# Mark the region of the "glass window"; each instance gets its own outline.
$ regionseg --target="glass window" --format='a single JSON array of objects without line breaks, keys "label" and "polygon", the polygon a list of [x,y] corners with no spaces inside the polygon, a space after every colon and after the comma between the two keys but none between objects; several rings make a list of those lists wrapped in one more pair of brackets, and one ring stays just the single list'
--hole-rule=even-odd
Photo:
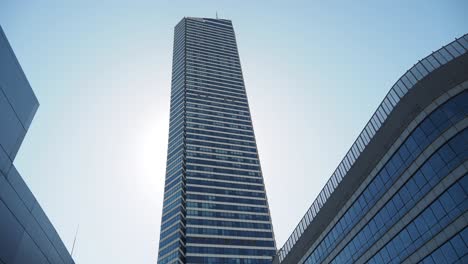
[{"label": "glass window", "polygon": [[410,79],[409,76],[413,77],[409,74],[409,71],[408,73],[404,75],[401,79],[402,81],[408,89],[408,90],[412,88],[412,87],[416,82],[417,81],[413,81],[414,77]]},{"label": "glass window", "polygon": [[465,200],[466,200],[467,196],[464,192],[464,191],[460,185],[461,184],[456,184],[450,188],[454,189],[453,190],[450,194],[455,204],[459,204]]},{"label": "glass window", "polygon": [[363,137],[364,144],[362,145],[366,146],[370,141],[370,138],[367,132],[367,125],[366,127],[362,132],[361,134]]},{"label": "glass window", "polygon": [[427,209],[427,210],[423,212],[422,216],[427,225],[430,227],[434,226],[437,222],[435,215],[431,209]]},{"label": "glass window", "polygon": [[457,42],[453,42],[451,45],[453,48],[457,50],[460,54],[464,54],[465,53],[465,49],[463,47],[459,42],[460,41],[455,41]]},{"label": "glass window", "polygon": [[317,212],[318,212],[320,208],[318,204],[318,202],[314,202],[315,214],[317,214]]},{"label": "glass window", "polygon": [[428,231],[429,229],[429,228],[425,223],[423,219],[424,218],[419,217],[414,220],[414,224],[415,224],[417,229],[418,229],[420,235],[422,235]]},{"label": "glass window", "polygon": [[357,144],[355,144],[357,143],[353,144],[347,156],[349,156],[350,165],[352,166],[358,158],[359,157],[359,153],[360,153],[357,149]]},{"label": "glass window", "polygon": [[316,216],[316,209],[314,205],[316,204],[314,202],[310,208],[310,210],[312,214],[312,218]]},{"label": "glass window", "polygon": [[343,178],[345,174],[343,166],[343,162],[342,164],[341,162],[338,168],[338,174],[340,177],[341,180]]},{"label": "glass window", "polygon": [[347,161],[346,156],[345,156],[344,160],[342,161],[344,172],[345,170],[346,174],[349,169],[349,165]]},{"label": "glass window", "polygon": [[[440,50],[436,52],[433,55],[442,65],[447,63],[448,59],[445,59],[447,58],[443,56],[440,51],[442,51]],[[447,53],[446,50],[445,53]]]},{"label": "glass window", "polygon": [[377,132],[379,128],[381,123],[380,122],[378,118],[376,113],[372,116],[371,121],[371,126],[373,126],[374,131],[373,136]]},{"label": "glass window", "polygon": [[440,63],[435,57],[434,55],[429,55],[431,56],[427,57],[428,60],[434,68],[436,68],[440,67],[441,64]]},{"label": "glass window", "polygon": [[338,183],[340,182],[342,178],[341,173],[338,168],[334,171],[334,173],[336,177],[337,183]]},{"label": "glass window", "polygon": [[465,228],[461,233],[461,235],[460,233],[462,239],[464,240],[466,246],[467,244],[468,246],[468,228]]},{"label": "glass window", "polygon": [[290,237],[287,242],[286,245],[286,251],[289,252],[291,248],[291,237]]},{"label": "glass window", "polygon": [[459,234],[450,241],[450,243],[456,252],[456,253],[459,257],[463,256],[468,253],[468,249],[467,247],[461,238]]},{"label": "glass window", "polygon": [[392,101],[392,107],[396,106],[397,102],[398,104],[399,99],[400,99],[398,95],[395,91],[396,90],[392,88],[389,93],[390,97],[389,96],[391,103]]},{"label": "glass window", "polygon": [[373,125],[372,124],[372,119],[370,119],[366,127],[367,132],[369,136],[369,139],[372,139],[373,135],[375,135],[375,131],[376,132]]},{"label": "glass window", "polygon": [[426,69],[430,72],[434,70],[436,68],[429,62],[428,58],[426,58],[421,61],[422,64],[425,68]]},{"label": "glass window", "polygon": [[447,263],[445,257],[442,252],[441,250],[438,250],[434,251],[431,255],[432,258],[434,259],[435,263]]},{"label": "glass window", "polygon": [[442,251],[445,258],[445,261],[448,263],[452,263],[458,259],[457,255],[455,251],[451,245],[450,243],[446,243],[445,245],[441,247],[441,251]]},{"label": "glass window", "polygon": [[404,95],[405,94],[399,86],[398,81],[392,88],[392,90],[394,90],[398,96],[399,99],[401,99]]},{"label": "glass window", "polygon": [[384,123],[386,116],[386,115],[383,110],[381,105],[380,107],[379,105],[379,107],[376,112],[377,116],[378,117],[380,122],[383,123]]},{"label": "glass window", "polygon": [[355,155],[352,148],[348,151],[348,152],[346,156],[347,156],[349,162],[350,168],[354,163],[355,161],[357,156],[355,156]]},{"label": "glass window", "polygon": [[468,193],[468,177],[464,177],[460,182],[461,185],[465,192],[466,193]]},{"label": "glass window", "polygon": [[450,212],[456,205],[455,203],[449,194],[450,193],[445,193],[439,198],[443,208],[444,208],[446,212]]},{"label": "glass window", "polygon": [[320,200],[322,205],[323,207],[323,205],[326,201],[325,192],[324,194],[323,189],[320,194]]},{"label": "glass window", "polygon": [[333,193],[334,189],[332,185],[333,184],[331,180],[329,180],[326,185],[329,191],[329,193],[328,197],[331,197],[329,196]]},{"label": "glass window", "polygon": [[298,233],[302,234],[304,229],[303,226],[303,222],[301,222],[303,221],[299,222],[299,224],[297,228],[298,228]]},{"label": "glass window", "polygon": [[451,54],[449,55],[452,55],[453,57],[457,57],[461,55],[461,53],[454,48],[453,45],[449,45],[444,48]]},{"label": "glass window", "polygon": [[338,183],[336,173],[336,171],[332,176],[331,178],[333,189],[335,189],[337,187]]},{"label": "glass window", "polygon": [[355,154],[356,160],[358,156],[359,158],[360,151],[359,151],[357,143],[353,144],[353,147],[352,147],[355,153]]},{"label": "glass window", "polygon": [[402,96],[401,94],[400,97],[403,97],[406,92],[408,91],[409,87],[410,86],[408,86],[404,83],[402,79],[404,78],[400,78],[398,82],[397,81],[397,86],[399,87],[402,92]]},{"label": "glass window", "polygon": [[308,223],[309,225],[311,221],[312,223],[313,217],[312,211],[310,208],[307,212],[308,220],[309,218],[309,223]]},{"label": "glass window", "polygon": [[453,59],[453,56],[456,54],[450,54],[447,50],[445,46],[443,49],[442,47],[439,51],[442,56],[444,56],[445,60],[446,58],[448,62],[449,61]]},{"label": "glass window", "polygon": [[383,102],[383,108],[387,116],[388,115],[391,113],[393,105],[392,104],[390,101],[390,95],[388,95]]},{"label": "glass window", "polygon": [[329,197],[330,192],[328,186],[328,184],[326,184],[323,189],[324,193],[324,197],[327,198]]},{"label": "glass window", "polygon": [[425,76],[429,73],[428,72],[424,66],[423,66],[421,62],[418,62],[415,67],[417,68],[420,73],[424,76]]},{"label": "glass window", "polygon": [[347,170],[348,172],[351,167],[354,161],[354,158],[352,153],[350,149],[350,152],[349,150],[345,158],[346,161],[348,166]]},{"label": "glass window", "polygon": [[415,65],[410,71],[412,74],[416,79],[417,80],[421,80],[423,77],[422,72],[421,74]]},{"label": "glass window", "polygon": [[388,115],[387,112],[387,110],[385,110],[385,105],[386,101],[383,101],[383,102],[380,107],[380,111],[382,112],[380,112],[383,118],[383,121],[385,121]]},{"label": "glass window", "polygon": [[364,146],[362,141],[362,137],[361,136],[357,138],[359,139],[356,141],[357,145],[358,148],[360,153],[362,153],[363,149],[364,151]]},{"label": "glass window", "polygon": [[468,40],[463,38],[461,38],[456,41],[462,45],[460,46],[463,46],[467,51],[468,49]]},{"label": "glass window", "polygon": [[411,225],[408,225],[407,229],[409,234],[413,241],[414,241],[419,237],[419,233],[414,224],[409,224]]},{"label": "glass window", "polygon": [[426,136],[430,135],[436,128],[432,123],[430,118],[426,119],[420,124],[420,126],[422,130]]}]

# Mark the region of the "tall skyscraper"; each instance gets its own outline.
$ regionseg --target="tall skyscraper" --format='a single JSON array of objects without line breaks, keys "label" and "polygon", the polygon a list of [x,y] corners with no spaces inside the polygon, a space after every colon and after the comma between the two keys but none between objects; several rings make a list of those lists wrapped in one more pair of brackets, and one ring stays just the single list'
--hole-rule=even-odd
[{"label": "tall skyscraper", "polygon": [[230,20],[186,17],[176,25],[174,40],[169,139],[163,208],[158,259],[158,263],[234,263],[238,264],[257,263],[270,263],[276,249],[268,205],[240,63],[233,26]]}]

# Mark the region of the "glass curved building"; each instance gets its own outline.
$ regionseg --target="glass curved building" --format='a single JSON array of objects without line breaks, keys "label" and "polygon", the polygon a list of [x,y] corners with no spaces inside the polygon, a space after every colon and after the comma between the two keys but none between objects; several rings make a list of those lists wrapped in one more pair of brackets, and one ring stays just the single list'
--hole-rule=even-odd
[{"label": "glass curved building", "polygon": [[163,208],[158,258],[158,263],[205,263],[262,264],[271,263],[276,250],[268,205],[247,98],[232,21],[221,19],[197,18],[189,17],[183,19],[175,27],[174,42],[168,151]]},{"label": "glass curved building", "polygon": [[468,35],[464,35],[418,62],[395,83],[327,183],[286,242],[274,258],[275,263],[468,263],[468,129]]}]

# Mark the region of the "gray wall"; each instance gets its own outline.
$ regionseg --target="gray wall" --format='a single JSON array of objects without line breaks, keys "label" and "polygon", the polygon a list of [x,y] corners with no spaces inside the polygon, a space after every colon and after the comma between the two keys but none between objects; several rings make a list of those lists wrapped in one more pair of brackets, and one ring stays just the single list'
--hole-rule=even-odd
[{"label": "gray wall", "polygon": [[70,255],[53,226],[16,169],[13,164],[14,159],[25,136],[39,104],[13,52],[3,31],[0,26],[0,264],[44,263],[74,263]]}]

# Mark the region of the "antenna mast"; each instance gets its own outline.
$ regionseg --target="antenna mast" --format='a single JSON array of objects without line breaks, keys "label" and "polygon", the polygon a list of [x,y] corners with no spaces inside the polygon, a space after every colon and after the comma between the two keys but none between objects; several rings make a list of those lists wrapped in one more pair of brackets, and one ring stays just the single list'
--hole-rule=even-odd
[{"label": "antenna mast", "polygon": [[78,224],[74,239],[72,248],[71,253],[71,257],[73,257],[74,250],[77,237],[79,229],[79,225]]}]

